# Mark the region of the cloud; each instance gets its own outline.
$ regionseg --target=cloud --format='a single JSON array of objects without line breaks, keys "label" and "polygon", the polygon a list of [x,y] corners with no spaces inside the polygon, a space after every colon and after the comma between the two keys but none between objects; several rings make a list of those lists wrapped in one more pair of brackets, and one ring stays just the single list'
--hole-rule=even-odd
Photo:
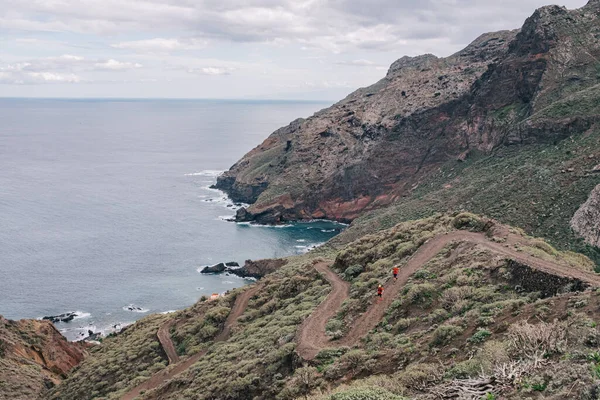
[{"label": "cloud", "polygon": [[343,61],[339,61],[334,64],[347,66],[364,67],[374,67],[378,66],[375,62],[364,59],[356,59],[358,60]]},{"label": "cloud", "polygon": [[202,75],[210,75],[214,76],[223,75],[230,75],[234,69],[233,68],[223,67],[203,67],[199,68],[189,68],[186,70],[190,73]]},{"label": "cloud", "polygon": [[130,41],[112,44],[111,47],[121,49],[131,50],[135,52],[146,53],[169,53],[175,51],[200,49],[206,47],[208,43],[206,40],[200,39],[188,39],[166,38],[153,38],[153,39]]},{"label": "cloud", "polygon": [[86,81],[91,81],[82,78],[81,73],[93,71],[121,71],[141,68],[142,64],[129,62],[123,62],[112,59],[105,60],[93,59],[88,59],[81,56],[65,54],[60,56],[34,59],[25,61],[0,65],[0,83],[7,84],[31,84],[54,83],[80,83]]},{"label": "cloud", "polygon": [[125,70],[141,68],[142,66],[141,64],[137,63],[126,62],[122,62],[112,59],[108,59],[110,60],[95,63],[94,66],[96,69],[103,70],[115,70],[113,71],[121,70]]},{"label": "cloud", "polygon": [[[3,30],[72,32],[104,34],[144,33],[148,35],[167,32],[178,32],[197,39],[156,38],[116,43],[112,47],[140,52],[166,52],[203,48],[208,41],[282,43],[297,42],[309,48],[316,48],[335,53],[357,50],[377,50],[406,49],[419,54],[419,42],[425,40],[429,43],[440,43],[443,37],[457,46],[466,44],[483,32],[517,27],[535,8],[546,4],[549,0],[506,0],[500,3],[481,0],[229,0],[37,0],[22,1],[0,0],[0,26]],[[566,5],[573,9],[584,5],[587,0],[561,0]],[[433,49],[438,53],[448,53],[447,45]]]},{"label": "cloud", "polygon": [[12,65],[7,67],[0,68],[0,84],[14,84],[18,85],[31,84],[56,83],[81,83],[83,78],[73,73],[41,72],[28,71],[27,68],[31,65],[25,64]]}]

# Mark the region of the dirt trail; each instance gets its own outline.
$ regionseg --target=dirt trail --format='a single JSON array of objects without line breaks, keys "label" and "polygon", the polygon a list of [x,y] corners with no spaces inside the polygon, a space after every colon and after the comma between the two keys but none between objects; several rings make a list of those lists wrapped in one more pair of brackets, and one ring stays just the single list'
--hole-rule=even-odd
[{"label": "dirt trail", "polygon": [[337,313],[343,302],[348,297],[349,293],[350,284],[344,281],[324,263],[315,264],[315,269],[324,275],[333,288],[326,298],[302,324],[297,335],[297,351],[304,359],[311,359],[315,357],[320,350],[326,346],[329,339],[324,333],[327,321]]},{"label": "dirt trail", "polygon": [[386,282],[384,296],[381,302],[374,301],[365,313],[356,320],[347,335],[339,341],[331,342],[325,334],[325,325],[328,319],[334,316],[343,302],[348,296],[349,285],[324,264],[320,264],[315,267],[323,273],[334,289],[327,298],[301,326],[298,335],[298,353],[306,360],[313,360],[319,350],[327,347],[348,346],[354,345],[380,322],[388,309],[410,277],[440,252],[444,247],[453,242],[468,242],[481,245],[495,252],[544,272],[564,277],[579,279],[600,288],[600,275],[590,272],[581,271],[576,269],[538,258],[516,250],[511,246],[517,243],[527,244],[524,238],[508,233],[506,243],[498,243],[490,241],[484,234],[462,231],[455,231],[449,233],[436,236],[421,246],[399,271],[398,280],[394,285],[391,279]]},{"label": "dirt trail", "polygon": [[169,361],[169,365],[176,364],[180,361],[180,359],[176,351],[173,343],[170,336],[170,330],[174,324],[174,320],[170,320],[159,328],[157,335],[159,341],[167,356]]},{"label": "dirt trail", "polygon": [[[158,387],[172,378],[188,369],[202,358],[210,349],[206,349],[190,357],[178,362],[173,367],[158,372],[149,379],[131,390],[120,398],[122,400],[132,400],[139,396],[144,392]],[[260,286],[256,286],[238,295],[221,332],[214,340],[215,343],[226,341],[229,337],[231,333],[231,329],[237,324],[237,319],[242,315],[246,308],[250,299],[260,288]],[[160,342],[168,356],[171,363],[170,348],[175,349],[169,333],[170,326],[166,330],[167,323],[160,328],[158,333]],[[161,340],[161,331],[163,331],[163,335]],[[175,351],[175,355],[179,361],[179,359]]]}]

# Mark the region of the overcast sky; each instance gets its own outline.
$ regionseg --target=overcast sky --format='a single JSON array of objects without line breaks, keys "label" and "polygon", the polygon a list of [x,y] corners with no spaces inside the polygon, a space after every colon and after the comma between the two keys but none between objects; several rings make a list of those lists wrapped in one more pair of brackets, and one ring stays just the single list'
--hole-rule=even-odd
[{"label": "overcast sky", "polygon": [[[336,100],[355,89],[373,83],[384,76],[389,65],[401,56],[428,53],[446,56],[458,51],[483,32],[518,28],[536,8],[547,4],[546,0],[149,0],[0,0],[0,96],[49,97],[155,97],[182,98],[271,98]],[[560,5],[575,8],[583,6],[587,0],[560,0]]]}]

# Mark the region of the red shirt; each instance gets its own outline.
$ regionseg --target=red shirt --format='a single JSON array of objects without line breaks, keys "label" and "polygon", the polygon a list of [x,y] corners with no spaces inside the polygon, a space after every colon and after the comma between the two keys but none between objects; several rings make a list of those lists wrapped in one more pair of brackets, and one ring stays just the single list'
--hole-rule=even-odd
[{"label": "red shirt", "polygon": [[378,287],[377,292],[379,293],[377,294],[382,294],[384,289],[383,287]]},{"label": "red shirt", "polygon": [[399,270],[399,269],[398,267],[394,267],[393,270],[393,274],[398,274]]}]

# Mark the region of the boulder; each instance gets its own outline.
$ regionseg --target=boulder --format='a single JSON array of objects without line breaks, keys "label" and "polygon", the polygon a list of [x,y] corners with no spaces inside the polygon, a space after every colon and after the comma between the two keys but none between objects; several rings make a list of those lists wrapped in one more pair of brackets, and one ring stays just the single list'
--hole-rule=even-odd
[{"label": "boulder", "polygon": [[239,267],[239,263],[235,262],[228,262],[224,264],[228,267]]},{"label": "boulder", "polygon": [[201,273],[220,273],[225,271],[226,269],[226,265],[223,263],[219,263],[217,264],[212,266],[208,266],[203,269],[202,269]]},{"label": "boulder", "polygon": [[268,259],[256,261],[247,260],[242,268],[228,268],[226,271],[243,278],[249,278],[260,279],[266,275],[275,271],[285,265],[288,261],[281,259]]},{"label": "boulder", "polygon": [[54,323],[63,322],[67,323],[72,321],[75,317],[77,315],[73,312],[68,312],[70,313],[66,313],[54,316],[46,316],[41,319],[46,320],[53,322]]}]

